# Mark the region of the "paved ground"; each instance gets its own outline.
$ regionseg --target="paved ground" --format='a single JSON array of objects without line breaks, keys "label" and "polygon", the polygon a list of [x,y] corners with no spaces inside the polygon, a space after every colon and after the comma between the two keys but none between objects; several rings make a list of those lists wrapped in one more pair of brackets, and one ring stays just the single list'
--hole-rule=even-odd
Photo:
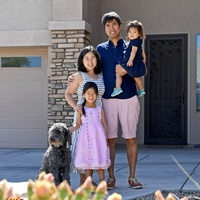
[{"label": "paved ground", "polygon": [[[136,175],[137,179],[143,184],[143,189],[136,190],[128,187],[127,178],[128,180],[129,169],[127,164],[126,151],[125,146],[119,146],[117,149],[115,169],[115,173],[117,182],[115,189],[109,191],[109,194],[116,192],[123,196],[123,200],[136,199],[142,196],[154,193],[157,189],[171,191],[177,190],[190,191],[200,191],[195,185],[184,173],[174,160],[177,160],[181,167],[188,172],[195,181],[200,182],[200,148],[195,148],[192,146],[151,146],[139,145],[139,152]],[[20,193],[26,191],[26,183],[28,179],[34,180],[40,167],[43,154],[46,149],[0,149],[0,180],[7,179],[14,187],[16,192]],[[76,189],[79,185],[79,176],[76,174],[71,174],[71,179],[72,189]],[[96,173],[94,176],[94,181],[98,184],[98,177]]]}]

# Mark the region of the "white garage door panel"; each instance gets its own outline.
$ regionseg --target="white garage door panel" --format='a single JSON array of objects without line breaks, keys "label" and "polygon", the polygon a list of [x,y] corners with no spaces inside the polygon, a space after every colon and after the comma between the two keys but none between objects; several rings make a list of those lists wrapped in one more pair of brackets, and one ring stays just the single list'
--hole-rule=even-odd
[{"label": "white garage door panel", "polygon": [[47,77],[37,76],[7,76],[3,75],[5,76],[0,76],[0,140],[0,148],[47,148],[47,115],[48,117],[47,105],[48,99],[47,94],[48,90],[47,85]]},{"label": "white garage door panel", "polygon": [[29,104],[26,103],[22,104],[8,104],[0,105],[1,106],[0,119],[35,119],[43,119],[44,115],[43,110],[43,105],[41,104]]},{"label": "white garage door panel", "polygon": [[[25,140],[23,141],[28,141],[28,143],[40,143],[42,142],[42,138],[41,135],[43,131],[41,130],[43,129],[26,129],[28,128],[22,129],[12,129],[6,128],[8,129],[1,129],[1,131],[0,133],[2,142],[9,143],[10,143],[10,138],[13,138],[16,142],[20,142],[23,138]],[[16,136],[16,132],[17,130],[17,134]]]},{"label": "white garage door panel", "polygon": [[[44,144],[45,142],[47,147],[47,132],[45,139],[43,136],[45,135],[44,130],[39,128],[35,128],[27,129],[27,127],[23,129],[21,128],[12,128],[0,129],[0,137],[1,139],[0,146],[3,147],[18,148],[44,148]],[[12,141],[11,139],[12,137]]]},{"label": "white garage door panel", "polygon": [[15,95],[11,94],[7,95],[8,94],[2,94],[4,95],[0,95],[0,104],[7,104],[5,103],[9,104],[16,103],[16,104],[21,103],[42,103],[47,102],[47,97],[43,95],[44,96],[38,95],[18,95],[20,94]]},{"label": "white garage door panel", "polygon": [[30,119],[22,120],[15,120],[9,119],[11,120],[0,120],[0,139],[1,137],[0,143],[0,147],[3,148],[8,148],[6,147],[13,148],[42,148],[47,147],[47,134],[48,136],[47,128],[47,124],[46,120],[28,120]]},{"label": "white garage door panel", "polygon": [[44,91],[44,79],[43,81],[41,77],[40,79],[31,77],[28,79],[24,77],[20,77],[14,78],[13,76],[13,79],[1,80],[0,83],[0,94],[17,94],[15,95],[24,94],[22,95],[31,94],[42,94]]},{"label": "white garage door panel", "polygon": [[48,61],[48,47],[40,48],[39,47],[35,48],[28,47],[26,48],[0,48],[0,56],[4,57],[11,57],[42,56],[42,64],[41,68],[24,68],[0,67],[0,148],[47,148],[48,116],[48,79],[47,75]]}]

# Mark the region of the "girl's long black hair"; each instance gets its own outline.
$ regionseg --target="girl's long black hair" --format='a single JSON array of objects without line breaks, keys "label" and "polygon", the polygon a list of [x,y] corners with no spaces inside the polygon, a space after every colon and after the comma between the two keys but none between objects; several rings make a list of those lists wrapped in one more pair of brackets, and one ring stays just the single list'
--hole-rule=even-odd
[{"label": "girl's long black hair", "polygon": [[[81,94],[85,94],[85,93],[88,89],[93,88],[97,96],[98,94],[98,88],[96,84],[97,83],[92,82],[88,82],[84,85],[83,89],[83,93]],[[84,99],[84,102],[82,104],[82,112],[85,117],[86,115],[84,107],[86,103],[86,99]]]}]

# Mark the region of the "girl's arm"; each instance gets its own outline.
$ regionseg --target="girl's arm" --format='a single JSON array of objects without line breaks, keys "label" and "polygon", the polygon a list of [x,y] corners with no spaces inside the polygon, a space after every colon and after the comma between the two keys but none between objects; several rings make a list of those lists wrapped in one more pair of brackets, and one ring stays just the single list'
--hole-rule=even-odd
[{"label": "girl's arm", "polygon": [[77,105],[73,98],[73,94],[77,91],[77,88],[80,87],[78,86],[82,84],[83,78],[82,80],[82,75],[80,73],[76,73],[74,76],[74,81],[69,84],[65,92],[65,98],[69,105],[73,108],[74,108],[74,110],[80,111],[80,106]]},{"label": "girl's arm", "polygon": [[80,112],[76,112],[76,122],[73,127],[69,128],[69,132],[71,133],[80,128],[81,124],[81,113]]},{"label": "girl's arm", "polygon": [[105,117],[105,115],[103,110],[101,107],[101,121],[104,128],[106,135],[106,139],[108,145],[108,131],[106,122]]},{"label": "girl's arm", "polygon": [[134,46],[132,46],[132,50],[128,61],[127,64],[127,66],[132,66],[133,65],[133,61],[135,57],[136,53],[138,49],[138,47]]},{"label": "girl's arm", "polygon": [[142,50],[142,55],[143,61],[146,65],[146,55],[144,50]]}]

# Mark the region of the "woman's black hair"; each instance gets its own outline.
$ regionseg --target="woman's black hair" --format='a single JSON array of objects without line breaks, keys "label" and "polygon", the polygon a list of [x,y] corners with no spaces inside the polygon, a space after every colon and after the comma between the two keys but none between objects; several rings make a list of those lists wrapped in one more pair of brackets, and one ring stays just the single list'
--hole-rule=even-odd
[{"label": "woman's black hair", "polygon": [[109,21],[115,19],[116,19],[117,22],[119,26],[122,24],[122,21],[120,17],[116,12],[112,11],[111,12],[105,13],[102,18],[102,23],[105,28],[105,24]]},{"label": "woman's black hair", "polygon": [[[97,96],[98,94],[98,88],[96,84],[97,83],[92,82],[88,82],[84,85],[82,94],[85,94],[88,89],[93,88]],[[84,107],[86,103],[86,98],[82,104],[82,112],[85,117],[86,115]]]},{"label": "woman's black hair", "polygon": [[83,48],[80,53],[78,59],[77,63],[78,69],[78,71],[85,72],[87,72],[87,70],[83,63],[83,59],[85,55],[89,52],[92,52],[95,56],[97,60],[97,65],[94,69],[94,73],[97,74],[101,73],[102,69],[101,65],[101,61],[100,56],[96,49],[92,46],[87,46]]}]

